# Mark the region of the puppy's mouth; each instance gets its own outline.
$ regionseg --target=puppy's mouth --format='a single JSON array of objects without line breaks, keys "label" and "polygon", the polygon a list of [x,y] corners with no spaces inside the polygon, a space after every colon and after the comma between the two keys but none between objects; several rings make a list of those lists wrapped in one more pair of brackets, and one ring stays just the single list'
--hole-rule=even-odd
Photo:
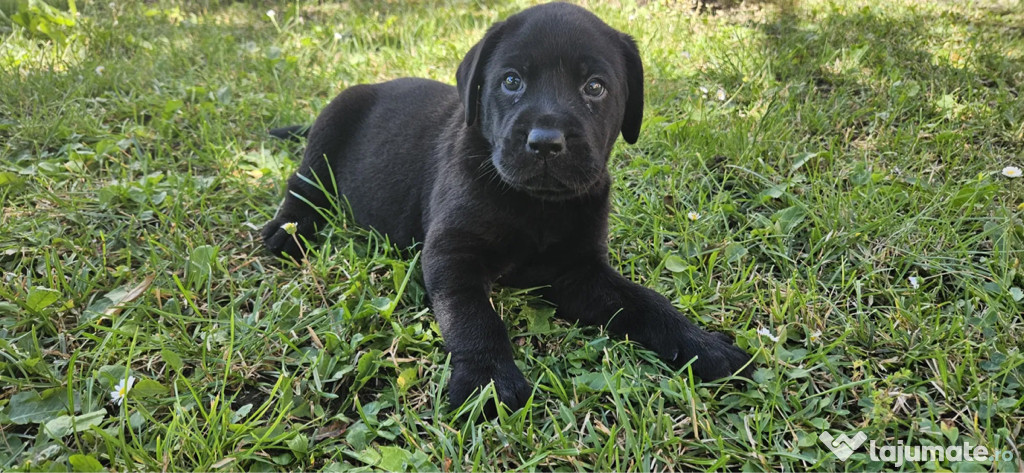
[{"label": "puppy's mouth", "polygon": [[566,200],[588,194],[592,191],[600,180],[600,173],[584,167],[553,163],[554,159],[570,160],[575,158],[568,156],[561,156],[539,161],[527,156],[523,159],[509,158],[502,155],[497,150],[491,160],[500,179],[511,187],[534,197],[544,200]]}]

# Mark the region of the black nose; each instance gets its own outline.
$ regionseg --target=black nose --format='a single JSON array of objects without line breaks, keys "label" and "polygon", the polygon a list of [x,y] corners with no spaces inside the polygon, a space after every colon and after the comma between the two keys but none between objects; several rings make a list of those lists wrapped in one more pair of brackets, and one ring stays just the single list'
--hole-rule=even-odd
[{"label": "black nose", "polygon": [[552,156],[562,152],[565,148],[565,138],[562,132],[556,129],[544,128],[533,128],[530,132],[527,138],[527,150],[542,157]]}]

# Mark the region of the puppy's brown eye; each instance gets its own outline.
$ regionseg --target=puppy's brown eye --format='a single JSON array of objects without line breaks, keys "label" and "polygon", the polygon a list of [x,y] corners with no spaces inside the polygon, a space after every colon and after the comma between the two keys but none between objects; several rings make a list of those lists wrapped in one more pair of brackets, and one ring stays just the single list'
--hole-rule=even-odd
[{"label": "puppy's brown eye", "polygon": [[602,96],[605,92],[605,88],[603,83],[596,79],[591,80],[584,86],[583,91],[586,95],[593,97],[598,97]]},{"label": "puppy's brown eye", "polygon": [[502,88],[509,92],[515,92],[519,91],[522,87],[522,80],[518,74],[509,72],[504,78],[502,84]]}]

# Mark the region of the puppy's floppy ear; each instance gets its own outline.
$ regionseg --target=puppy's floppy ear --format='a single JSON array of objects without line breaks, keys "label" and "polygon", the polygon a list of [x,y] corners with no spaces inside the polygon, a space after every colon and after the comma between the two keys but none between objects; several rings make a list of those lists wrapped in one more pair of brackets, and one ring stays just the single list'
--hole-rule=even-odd
[{"label": "puppy's floppy ear", "polygon": [[488,60],[499,41],[502,35],[501,33],[504,22],[498,22],[490,27],[482,40],[472,47],[460,64],[456,73],[457,89],[464,106],[467,126],[471,126],[476,121],[479,105],[480,92],[483,82],[484,69]]},{"label": "puppy's floppy ear", "polygon": [[626,69],[626,74],[628,93],[621,131],[624,140],[630,144],[634,144],[638,139],[643,117],[644,100],[643,93],[644,86],[643,75],[643,67],[636,42],[629,35],[621,34],[622,52]]}]

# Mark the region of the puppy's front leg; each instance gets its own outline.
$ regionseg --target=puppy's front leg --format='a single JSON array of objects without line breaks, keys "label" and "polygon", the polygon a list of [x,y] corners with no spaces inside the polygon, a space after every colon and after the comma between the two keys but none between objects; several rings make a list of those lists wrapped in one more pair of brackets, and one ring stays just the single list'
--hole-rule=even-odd
[{"label": "puppy's front leg", "polygon": [[[431,235],[427,239],[423,252],[423,265],[425,282],[447,349],[451,355],[451,377],[449,381],[449,400],[453,407],[462,405],[475,389],[483,387],[493,380],[500,401],[514,411],[525,404],[530,392],[529,384],[514,362],[512,348],[504,324],[489,302],[491,285],[495,277],[495,269],[486,265],[497,260],[491,255],[482,255],[467,247],[457,244],[457,238]],[[488,409],[488,415],[493,415],[492,407]]]},{"label": "puppy's front leg", "polygon": [[749,376],[753,372],[748,362],[751,356],[733,344],[729,337],[723,334],[704,331],[680,314],[665,297],[652,290],[629,281],[604,262],[593,262],[576,266],[556,279],[555,283],[545,292],[545,297],[557,306],[558,316],[592,325],[606,326],[612,332],[638,342],[657,353],[661,358],[678,365],[696,358],[691,366],[695,374],[704,380],[712,380],[728,376],[742,369],[742,374]]}]

